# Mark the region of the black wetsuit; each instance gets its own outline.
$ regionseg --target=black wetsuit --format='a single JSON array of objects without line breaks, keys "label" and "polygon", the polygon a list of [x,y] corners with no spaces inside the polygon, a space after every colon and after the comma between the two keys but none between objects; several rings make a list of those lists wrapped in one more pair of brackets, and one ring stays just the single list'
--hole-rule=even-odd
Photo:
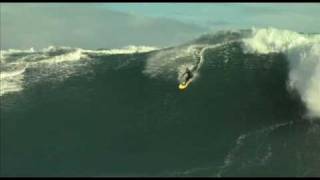
[{"label": "black wetsuit", "polygon": [[185,73],[187,74],[184,82],[186,83],[186,82],[190,80],[193,76],[192,72],[187,68],[186,72]]},{"label": "black wetsuit", "polygon": [[186,70],[185,74],[187,74],[185,78],[185,79],[184,83],[188,82],[192,77],[193,79],[193,72],[197,70],[200,63],[201,57],[197,58],[198,60],[196,64],[192,69],[191,71],[188,67]]}]

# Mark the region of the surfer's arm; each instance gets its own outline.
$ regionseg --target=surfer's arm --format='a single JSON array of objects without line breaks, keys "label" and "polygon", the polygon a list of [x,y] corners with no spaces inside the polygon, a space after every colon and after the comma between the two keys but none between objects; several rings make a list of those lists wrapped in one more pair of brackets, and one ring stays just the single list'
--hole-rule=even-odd
[{"label": "surfer's arm", "polygon": [[183,77],[188,74],[188,70],[186,71],[182,74],[182,78]]}]

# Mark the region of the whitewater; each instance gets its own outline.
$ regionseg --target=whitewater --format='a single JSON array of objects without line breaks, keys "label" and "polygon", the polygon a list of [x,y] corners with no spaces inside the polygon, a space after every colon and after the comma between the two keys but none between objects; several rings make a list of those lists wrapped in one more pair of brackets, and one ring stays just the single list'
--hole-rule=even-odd
[{"label": "whitewater", "polygon": [[320,117],[320,35],[303,35],[292,31],[271,28],[267,29],[253,29],[252,36],[243,40],[245,53],[259,53],[263,54],[274,53],[285,53],[288,59],[290,67],[289,81],[288,84],[290,88],[298,91],[302,99],[306,104],[309,111],[308,116],[313,117]]},{"label": "whitewater", "polygon": [[0,51],[1,57],[1,76],[0,96],[10,92],[17,92],[23,90],[23,79],[25,74],[25,70],[29,67],[38,68],[44,67],[42,66],[45,65],[54,69],[61,68],[65,70],[58,76],[66,76],[67,74],[75,71],[74,65],[69,63],[78,61],[87,60],[91,59],[87,55],[108,55],[125,54],[129,54],[145,52],[151,51],[157,49],[156,47],[140,46],[128,46],[121,49],[97,50],[87,50],[79,48],[63,47],[59,47],[51,46],[37,51],[32,48],[28,50],[19,50],[15,49],[3,50]]},{"label": "whitewater", "polygon": [[[196,40],[188,44],[170,48],[160,48],[144,46],[129,46],[122,49],[96,50],[87,50],[79,48],[63,47],[56,47],[52,46],[37,51],[32,48],[28,50],[19,50],[15,49],[1,50],[1,80],[0,97],[11,92],[18,92],[23,90],[24,78],[27,68],[36,67],[40,68],[44,66],[51,67],[55,69],[65,69],[60,75],[62,77],[70,77],[77,69],[70,63],[79,62],[90,59],[88,55],[92,54],[101,56],[106,55],[144,53],[158,50],[158,52],[150,57],[147,62],[143,73],[153,78],[161,76],[165,78],[176,78],[178,82],[181,81],[181,76],[187,67],[192,68],[195,64],[195,60],[194,55],[197,50],[200,55],[200,63],[199,68],[200,70],[204,60],[203,55],[207,49],[212,49],[221,47],[234,42],[241,42],[244,53],[266,54],[277,53],[282,53],[286,55],[290,67],[288,83],[288,90],[296,90],[305,104],[308,110],[307,116],[312,118],[315,117],[320,117],[320,35],[317,34],[313,35],[303,34],[287,30],[283,30],[274,28],[252,28],[250,33],[243,33],[236,31],[241,36],[231,39],[227,37],[220,42],[208,43],[203,43]],[[229,31],[225,31],[212,35],[226,35]],[[195,80],[200,76],[199,70],[195,71]]]}]

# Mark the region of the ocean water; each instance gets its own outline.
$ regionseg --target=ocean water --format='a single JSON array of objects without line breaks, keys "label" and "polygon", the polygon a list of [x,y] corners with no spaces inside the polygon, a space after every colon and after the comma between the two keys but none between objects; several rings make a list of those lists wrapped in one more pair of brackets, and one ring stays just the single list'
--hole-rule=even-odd
[{"label": "ocean water", "polygon": [[[122,49],[109,49],[89,50],[71,47],[50,47],[38,50],[1,50],[1,84],[0,88],[1,108],[1,176],[85,176],[89,177],[112,176],[133,176],[178,177],[182,176],[217,177],[261,176],[266,177],[299,177],[320,176],[320,34],[305,34],[273,28],[216,32],[205,35],[179,46],[166,48],[139,46],[129,46]],[[177,88],[186,67],[194,67],[198,62],[199,66],[195,73],[195,78],[187,89],[182,91]]]}]

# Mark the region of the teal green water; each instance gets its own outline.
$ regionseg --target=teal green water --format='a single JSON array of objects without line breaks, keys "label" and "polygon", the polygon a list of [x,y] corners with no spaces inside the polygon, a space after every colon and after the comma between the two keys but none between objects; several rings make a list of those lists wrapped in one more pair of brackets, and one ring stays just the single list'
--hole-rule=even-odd
[{"label": "teal green water", "polygon": [[[243,54],[240,45],[233,44],[208,51],[204,54],[205,61],[201,68],[199,78],[191,84],[186,91],[178,91],[176,79],[152,78],[143,73],[147,59],[154,52],[126,55],[97,56],[84,67],[90,72],[76,74],[62,81],[54,81],[47,75],[44,80],[35,82],[18,93],[9,93],[1,96],[1,176],[163,176],[211,176],[215,177],[246,176],[319,176],[320,127],[318,123],[304,119],[305,109],[303,104],[295,93],[287,90],[288,66],[285,55],[279,54],[256,55]],[[26,72],[25,80],[31,82],[33,77],[37,76],[37,69],[30,68]],[[226,49],[228,53],[228,63],[224,63]]]}]

